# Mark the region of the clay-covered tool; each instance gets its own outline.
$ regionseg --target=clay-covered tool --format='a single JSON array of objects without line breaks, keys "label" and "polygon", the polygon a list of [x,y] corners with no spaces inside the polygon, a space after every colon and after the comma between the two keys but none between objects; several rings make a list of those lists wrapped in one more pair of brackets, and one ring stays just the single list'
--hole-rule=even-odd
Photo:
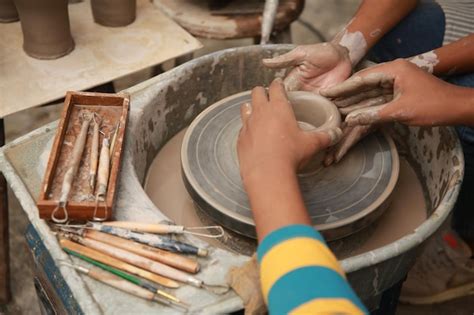
[{"label": "clay-covered tool", "polygon": [[[187,234],[211,238],[219,238],[224,236],[224,231],[222,227],[216,225],[210,226],[190,227],[186,227],[181,225],[159,224],[154,224],[138,222],[126,221],[110,221],[108,222],[103,222],[102,225],[113,226],[123,228],[131,231],[138,232],[160,234]],[[203,232],[205,231],[209,233]]]},{"label": "clay-covered tool", "polygon": [[85,227],[131,240],[147,245],[176,253],[190,254],[204,257],[208,255],[208,250],[203,248],[199,248],[193,245],[158,235],[146,233],[134,232],[130,230],[118,227],[104,225],[99,223],[89,222]]},{"label": "clay-covered tool", "polygon": [[[354,147],[340,163],[326,168],[321,165],[324,154],[317,155],[299,175],[300,186],[309,213],[316,228],[321,231],[328,240],[338,239],[356,232],[372,223],[388,205],[389,197],[393,190],[398,178],[399,164],[398,155],[393,141],[387,134],[379,132],[367,137]],[[241,127],[240,112],[241,103],[251,102],[250,92],[242,92],[228,97],[212,105],[202,112],[191,124],[187,130],[182,144],[181,155],[182,176],[186,187],[198,207],[206,213],[215,221],[231,230],[250,237],[256,238],[254,222],[246,193],[243,188],[240,176],[236,146],[238,135]],[[329,107],[336,107],[328,100],[320,96],[306,92],[289,92],[288,97],[295,109],[295,115],[302,129],[310,130],[314,127],[320,127],[330,120]],[[329,110],[323,110],[312,119],[308,119],[308,108],[297,106],[301,98],[308,102],[309,98],[313,99],[310,107],[321,106]]]}]

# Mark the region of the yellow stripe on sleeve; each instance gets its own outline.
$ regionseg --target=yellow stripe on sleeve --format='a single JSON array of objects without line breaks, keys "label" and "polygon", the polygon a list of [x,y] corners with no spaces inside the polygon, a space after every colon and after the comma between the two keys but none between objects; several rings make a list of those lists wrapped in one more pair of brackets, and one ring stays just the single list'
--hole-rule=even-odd
[{"label": "yellow stripe on sleeve", "polygon": [[289,314],[294,315],[305,315],[309,314],[316,315],[330,315],[339,314],[362,315],[365,313],[355,305],[349,300],[345,299],[325,298],[315,299],[303,304],[292,310]]},{"label": "yellow stripe on sleeve", "polygon": [[311,266],[317,266],[326,267],[335,271],[345,278],[345,274],[336,258],[325,244],[313,238],[305,237],[299,237],[287,240],[273,247],[263,258],[260,265],[261,275],[261,280],[263,295],[266,301],[271,288],[277,280],[289,272],[302,267]]}]

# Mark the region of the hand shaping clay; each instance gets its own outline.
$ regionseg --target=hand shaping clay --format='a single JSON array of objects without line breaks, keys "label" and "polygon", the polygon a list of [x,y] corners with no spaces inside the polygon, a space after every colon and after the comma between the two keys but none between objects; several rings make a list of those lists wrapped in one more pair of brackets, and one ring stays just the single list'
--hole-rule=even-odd
[{"label": "hand shaping clay", "polygon": [[25,52],[32,57],[39,59],[55,59],[63,56],[71,52],[74,48],[74,42],[71,35],[70,28],[68,10],[68,0],[14,0],[20,17],[24,40],[23,47]]},{"label": "hand shaping clay", "polygon": [[288,97],[290,102],[293,106],[294,113],[301,129],[308,131],[327,131],[339,127],[341,122],[340,114],[336,106],[329,100],[316,94],[307,92],[300,91],[298,92],[288,92]]},{"label": "hand shaping clay", "polygon": [[125,26],[132,23],[136,17],[136,0],[91,0],[91,4],[94,20],[97,23],[106,26],[114,27]]},{"label": "hand shaping clay", "polygon": [[0,0],[0,23],[7,23],[11,22],[18,21],[19,17],[18,18],[18,13],[15,6],[13,2],[13,0]]}]

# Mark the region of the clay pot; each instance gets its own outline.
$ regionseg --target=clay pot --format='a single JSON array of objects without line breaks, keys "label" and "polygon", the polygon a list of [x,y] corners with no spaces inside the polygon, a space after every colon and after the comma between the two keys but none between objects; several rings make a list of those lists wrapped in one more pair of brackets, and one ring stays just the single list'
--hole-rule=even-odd
[{"label": "clay pot", "polygon": [[299,91],[297,92],[289,92],[288,97],[293,107],[294,112],[300,128],[309,131],[324,131],[335,128],[340,126],[341,122],[341,117],[338,109],[332,102],[325,98],[316,94],[308,92]]},{"label": "clay pot", "polygon": [[18,21],[19,18],[17,10],[13,2],[13,0],[0,0],[0,23],[6,23],[11,22]]},{"label": "clay pot", "polygon": [[91,4],[94,21],[99,24],[106,26],[114,27],[125,26],[132,23],[136,17],[136,0],[91,0]]},{"label": "clay pot", "polygon": [[[336,105],[327,99],[319,95],[309,92],[297,91],[299,92],[288,92],[288,97],[293,107],[296,119],[300,128],[306,131],[326,131],[341,126],[341,115]],[[320,152],[311,158],[302,169],[299,170],[298,175],[301,176],[310,176],[322,168],[322,162],[326,152]]]},{"label": "clay pot", "polygon": [[15,2],[20,18],[24,38],[23,47],[25,52],[30,56],[39,59],[55,59],[70,53],[74,48],[74,42],[71,35],[68,12],[68,0],[15,0]]}]

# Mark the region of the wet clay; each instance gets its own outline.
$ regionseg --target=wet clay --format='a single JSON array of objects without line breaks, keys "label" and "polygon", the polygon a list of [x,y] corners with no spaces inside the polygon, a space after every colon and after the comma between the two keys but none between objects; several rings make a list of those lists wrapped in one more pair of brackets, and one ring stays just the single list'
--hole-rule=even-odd
[{"label": "wet clay", "polygon": [[68,11],[68,2],[65,0],[15,0],[15,2],[20,18],[24,41],[23,44],[24,51],[30,56],[39,59],[55,59],[70,53],[74,48],[74,42],[71,35]]},{"label": "wet clay", "polygon": [[91,0],[91,6],[94,19],[95,22],[101,25],[112,27],[116,27],[125,26],[132,23],[136,17],[136,0]]},{"label": "wet clay", "polygon": [[[181,177],[180,156],[181,144],[186,130],[182,130],[169,141],[160,151],[150,166],[145,184],[145,190],[154,204],[175,223],[187,226],[202,226],[202,214],[196,210],[192,199],[188,194]],[[390,243],[410,233],[426,219],[427,210],[421,185],[414,171],[404,158],[400,156],[400,171],[399,180],[393,194],[393,202],[377,222],[371,237],[350,255],[362,253]],[[216,240],[205,239],[213,245],[229,249],[228,245]],[[248,243],[249,248],[254,247],[252,243]],[[247,248],[242,250],[247,254]]]},{"label": "wet clay", "polygon": [[[188,193],[184,185],[181,175],[181,171],[180,154],[182,142],[187,128],[181,131],[165,144],[153,161],[149,169],[145,183],[145,190],[154,204],[172,221],[186,227],[209,225],[209,222],[202,223],[207,219],[202,211],[196,210],[193,200]],[[205,240],[212,245],[221,248],[226,248],[221,242],[215,239],[206,238]]]},{"label": "wet clay", "polygon": [[19,18],[17,10],[13,2],[13,0],[0,0],[0,23],[7,23],[17,21],[19,20]]}]

